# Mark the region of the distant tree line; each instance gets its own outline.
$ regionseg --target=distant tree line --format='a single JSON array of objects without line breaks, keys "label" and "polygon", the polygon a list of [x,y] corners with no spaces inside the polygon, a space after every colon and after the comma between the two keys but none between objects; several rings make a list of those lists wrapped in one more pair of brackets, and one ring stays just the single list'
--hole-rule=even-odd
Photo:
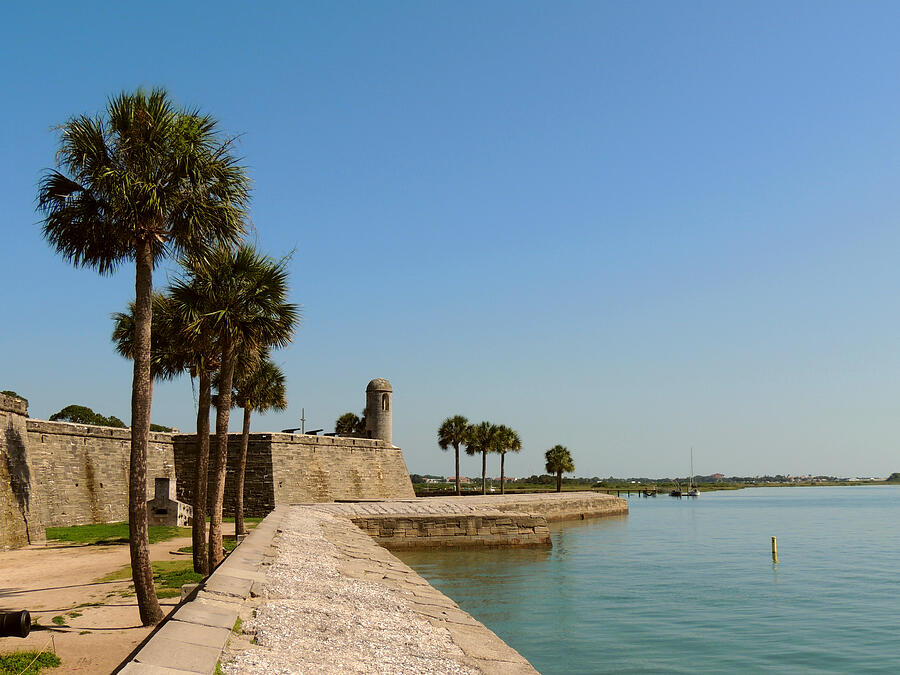
[{"label": "distant tree line", "polygon": [[[122,420],[115,416],[108,417],[94,411],[89,407],[77,404],[71,404],[49,417],[49,421],[59,421],[90,425],[104,426],[118,428],[127,428],[127,426]],[[157,432],[172,432],[175,428],[157,424],[150,424],[150,431]]]}]

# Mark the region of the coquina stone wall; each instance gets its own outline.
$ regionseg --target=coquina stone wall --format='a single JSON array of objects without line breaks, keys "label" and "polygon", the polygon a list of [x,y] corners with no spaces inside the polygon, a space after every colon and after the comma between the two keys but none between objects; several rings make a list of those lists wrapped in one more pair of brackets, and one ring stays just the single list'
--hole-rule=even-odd
[{"label": "coquina stone wall", "polygon": [[[247,516],[266,516],[276,505],[351,500],[411,498],[415,495],[401,450],[382,440],[276,433],[250,434],[244,492],[244,509]],[[195,466],[196,435],[179,435],[175,437],[174,447],[179,501],[192,501]],[[230,434],[224,505],[225,515],[232,515],[235,496],[235,475],[240,445],[240,434]],[[215,436],[210,436],[211,453],[215,446]],[[210,479],[214,470],[210,461]]]},{"label": "coquina stone wall", "polygon": [[0,550],[19,547],[30,543],[44,540],[44,527],[41,515],[41,495],[39,490],[35,490],[36,474],[31,455],[28,450],[26,425],[27,405],[24,400],[0,394]]},{"label": "coquina stone wall", "polygon": [[351,521],[380,544],[391,550],[408,550],[436,548],[525,547],[542,547],[551,545],[551,538],[546,519],[541,515],[510,512],[500,513],[431,515],[415,514],[388,516],[373,516],[351,517]]},{"label": "coquina stone wall", "polygon": [[[46,526],[62,526],[121,521],[128,519],[128,479],[130,459],[130,429],[126,429],[27,419],[27,429],[29,453],[42,498],[42,520]],[[151,433],[147,457],[147,499],[153,499],[155,477],[176,478],[173,454],[173,433]]]}]

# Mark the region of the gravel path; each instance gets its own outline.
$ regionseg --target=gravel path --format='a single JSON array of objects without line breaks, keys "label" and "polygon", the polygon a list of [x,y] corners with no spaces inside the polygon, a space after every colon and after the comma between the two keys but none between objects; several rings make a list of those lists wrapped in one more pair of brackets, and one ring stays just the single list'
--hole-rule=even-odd
[{"label": "gravel path", "polygon": [[373,673],[418,675],[444,673],[476,674],[483,671],[466,665],[465,653],[454,641],[449,630],[428,620],[408,599],[409,593],[386,584],[349,577],[342,569],[348,556],[328,540],[325,530],[336,531],[353,526],[342,517],[295,507],[286,517],[277,541],[278,555],[267,571],[267,583],[255,617],[245,619],[243,633],[255,634],[257,644],[235,644],[222,657],[225,673],[278,675],[308,673],[312,674]]}]

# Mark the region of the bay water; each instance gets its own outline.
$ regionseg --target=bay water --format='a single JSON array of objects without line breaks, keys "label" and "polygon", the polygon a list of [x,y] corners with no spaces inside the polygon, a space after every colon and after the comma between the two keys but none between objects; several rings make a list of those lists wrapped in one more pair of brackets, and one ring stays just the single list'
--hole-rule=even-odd
[{"label": "bay water", "polygon": [[[434,585],[514,647],[542,673],[637,673],[734,672],[823,673],[900,672],[900,486],[761,488],[705,493],[699,498],[630,498],[628,516],[551,524],[552,550],[505,549],[404,553],[399,556]],[[770,537],[777,536],[779,561],[772,562]]]}]

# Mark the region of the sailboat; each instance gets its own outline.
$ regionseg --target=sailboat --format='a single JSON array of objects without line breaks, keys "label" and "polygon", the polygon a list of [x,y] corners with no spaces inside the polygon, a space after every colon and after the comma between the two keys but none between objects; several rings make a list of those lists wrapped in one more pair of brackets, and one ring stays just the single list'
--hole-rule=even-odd
[{"label": "sailboat", "polygon": [[700,497],[700,491],[698,486],[693,483],[694,478],[693,461],[693,448],[691,448],[691,472],[690,476],[688,489],[687,496],[696,497]]}]

